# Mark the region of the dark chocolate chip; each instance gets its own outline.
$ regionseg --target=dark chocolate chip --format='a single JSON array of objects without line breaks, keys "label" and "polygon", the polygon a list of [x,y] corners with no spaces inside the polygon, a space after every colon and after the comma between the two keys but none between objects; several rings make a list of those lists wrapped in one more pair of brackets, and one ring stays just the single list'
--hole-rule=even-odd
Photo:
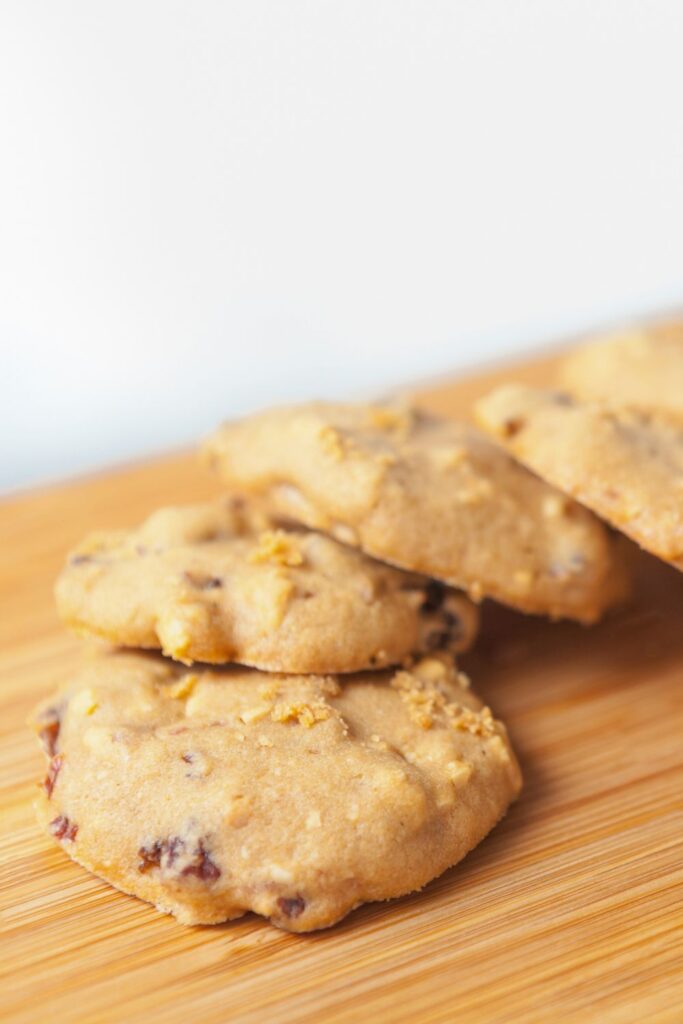
[{"label": "dark chocolate chip", "polygon": [[69,818],[63,815],[60,815],[49,822],[49,827],[50,833],[57,839],[62,840],[75,841],[78,831],[78,825],[71,822]]},{"label": "dark chocolate chip", "polygon": [[60,721],[57,717],[46,723],[39,732],[39,738],[47,754],[51,757],[55,756],[60,728]]},{"label": "dark chocolate chip", "polygon": [[205,849],[201,840],[200,841],[194,855],[194,861],[183,869],[181,873],[184,876],[192,875],[208,882],[213,882],[220,876],[221,872],[217,865],[213,862]]},{"label": "dark chocolate chip", "polygon": [[169,866],[172,866],[177,858],[179,856],[185,851],[185,841],[179,837],[175,836],[168,839],[165,844],[164,852],[167,858]]},{"label": "dark chocolate chip", "polygon": [[93,560],[91,555],[85,554],[75,554],[69,557],[69,564],[74,566],[87,563]]},{"label": "dark chocolate chip", "polygon": [[183,575],[186,581],[199,590],[207,590],[216,589],[222,587],[222,580],[214,576],[202,576],[189,572],[184,572]]},{"label": "dark chocolate chip", "polygon": [[451,640],[451,635],[449,631],[443,630],[445,631],[435,631],[427,635],[424,642],[425,650],[432,651],[442,649],[448,646]]},{"label": "dark chocolate chip", "polygon": [[446,588],[444,584],[439,581],[434,580],[430,580],[425,587],[425,597],[420,609],[421,613],[428,614],[437,611],[442,605],[446,595]]},{"label": "dark chocolate chip", "polygon": [[48,798],[51,798],[53,790],[63,763],[63,759],[62,755],[56,755],[51,760],[43,785]]},{"label": "dark chocolate chip", "polygon": [[145,873],[153,867],[159,867],[163,851],[161,842],[157,841],[150,846],[143,846],[139,848],[138,855],[140,859],[138,863],[138,869],[141,873]]},{"label": "dark chocolate chip", "polygon": [[302,896],[299,895],[287,898],[283,897],[277,900],[277,904],[283,915],[288,918],[293,919],[299,917],[306,907],[306,902]]},{"label": "dark chocolate chip", "polygon": [[[185,852],[186,844],[182,837],[174,836],[164,840],[158,840],[150,845],[140,847],[138,851],[139,860],[138,869],[142,874],[154,868],[162,867],[162,860],[165,868],[172,868],[178,857]],[[184,877],[193,876],[208,882],[213,882],[220,876],[221,871],[211,858],[201,839],[192,855],[192,861],[180,870],[180,875]]]},{"label": "dark chocolate chip", "polygon": [[463,634],[463,624],[461,619],[453,612],[448,610],[443,612],[442,618],[452,641],[454,641],[462,638]]}]

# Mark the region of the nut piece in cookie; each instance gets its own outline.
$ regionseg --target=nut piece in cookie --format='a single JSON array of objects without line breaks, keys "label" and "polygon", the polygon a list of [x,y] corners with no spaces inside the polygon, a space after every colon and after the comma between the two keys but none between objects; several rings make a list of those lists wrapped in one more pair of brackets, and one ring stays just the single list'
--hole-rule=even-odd
[{"label": "nut piece in cookie", "polygon": [[477,420],[528,467],[591,509],[646,550],[683,569],[683,422],[677,417],[642,410],[608,407],[600,403],[580,401],[563,392],[508,385],[493,392],[476,405]]},{"label": "nut piece in cookie", "polygon": [[267,411],[221,427],[206,441],[203,453],[227,484],[258,497],[276,515],[328,533],[374,557],[458,587],[477,600],[488,596],[523,611],[592,622],[617,600],[621,592],[613,543],[603,525],[595,517],[526,470],[475,428],[395,405],[357,405],[320,402]]},{"label": "nut piece in cookie", "polygon": [[441,646],[456,651],[467,650],[477,633],[478,612],[465,596],[442,588],[438,605],[428,600],[434,586],[428,579],[384,565],[322,534],[282,528],[247,503],[230,499],[209,504],[160,509],[135,530],[93,534],[73,552],[56,585],[57,607],[63,620],[79,632],[98,636],[120,645],[159,649],[178,661],[220,663],[235,661],[272,671],[305,672],[344,672],[399,663],[410,656]]},{"label": "nut piece in cookie", "polygon": [[[522,779],[504,727],[475,696],[449,656],[438,652],[405,669],[338,677],[270,675],[243,668],[188,670],[160,656],[118,652],[91,658],[46,707],[60,706],[59,771],[38,799],[38,813],[45,830],[73,859],[123,891],[147,900],[185,924],[215,924],[253,910],[285,930],[308,931],[333,924],[362,902],[392,898],[417,889],[461,859],[493,827],[519,792]],[[44,710],[38,709],[34,725],[38,735],[44,730]]]}]

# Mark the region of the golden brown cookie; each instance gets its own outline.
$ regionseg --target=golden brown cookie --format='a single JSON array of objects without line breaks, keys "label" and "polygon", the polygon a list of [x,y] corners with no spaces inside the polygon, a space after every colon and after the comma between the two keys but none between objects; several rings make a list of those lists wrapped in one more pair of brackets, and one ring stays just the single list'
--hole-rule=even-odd
[{"label": "golden brown cookie", "polygon": [[683,415],[683,320],[676,320],[620,332],[592,340],[569,354],[560,365],[559,378],[564,388],[582,399],[603,401],[615,406],[632,406]]},{"label": "golden brown cookie", "polygon": [[239,499],[157,510],[136,530],[93,534],[74,551],[58,581],[55,594],[60,615],[70,627],[127,646],[158,648],[179,661],[220,663],[235,661],[272,671],[301,672],[344,672],[399,663],[410,655],[440,647],[464,651],[477,635],[478,611],[466,597],[421,577],[386,566],[323,535],[302,530],[278,529],[259,511]]},{"label": "golden brown cookie", "polygon": [[498,389],[477,404],[477,420],[527,466],[601,516],[648,551],[683,569],[683,423],[678,418],[641,410],[611,408],[599,403],[582,402],[561,392],[510,385]]},{"label": "golden brown cookie", "polygon": [[241,668],[188,670],[157,655],[114,653],[90,659],[56,696],[37,711],[34,723],[50,760],[38,807],[40,822],[73,859],[118,888],[150,902],[185,924],[217,923],[252,910],[288,930],[305,931],[330,926],[362,902],[388,899],[418,889],[459,860],[490,831],[520,790],[520,773],[503,727],[482,705],[446,656],[425,658],[409,670],[342,677],[279,676]]},{"label": "golden brown cookie", "polygon": [[469,592],[477,600],[486,595],[525,611],[592,622],[624,593],[624,579],[609,536],[597,519],[528,472],[473,427],[397,406],[314,403],[297,407],[272,410],[221,427],[205,444],[205,455],[229,485],[260,496],[274,513],[325,531],[381,560],[439,579]]}]

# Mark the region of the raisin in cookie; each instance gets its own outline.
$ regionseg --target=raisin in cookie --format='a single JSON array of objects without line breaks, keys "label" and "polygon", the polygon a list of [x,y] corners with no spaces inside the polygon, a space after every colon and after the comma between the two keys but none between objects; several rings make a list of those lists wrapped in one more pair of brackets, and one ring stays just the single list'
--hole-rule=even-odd
[{"label": "raisin in cookie", "polygon": [[529,473],[473,427],[390,405],[347,405],[322,402],[264,412],[239,422],[224,424],[205,444],[205,456],[228,484],[260,496],[276,514],[325,531],[375,557],[462,588],[477,600],[486,595],[524,611],[591,622],[622,595],[625,580],[606,531],[596,518]]},{"label": "raisin in cookie", "polygon": [[600,400],[613,405],[631,406],[683,415],[683,321],[672,321],[618,333],[589,342],[574,351],[561,363],[559,373],[561,384],[570,392],[583,399]]},{"label": "raisin in cookie", "polygon": [[275,529],[262,513],[238,499],[156,511],[136,530],[94,534],[73,552],[57,583],[56,596],[60,617],[73,628],[128,646],[159,648],[177,660],[217,663],[236,661],[266,670],[293,672],[343,672],[398,663],[413,653],[449,646],[454,650],[467,649],[476,634],[479,613],[467,598],[420,577],[383,565],[323,535],[300,530]]},{"label": "raisin in cookie", "polygon": [[145,899],[185,924],[217,923],[253,910],[290,931],[305,931],[330,926],[362,902],[392,898],[418,889],[459,860],[491,830],[521,788],[520,773],[503,727],[477,699],[447,656],[431,656],[404,670],[335,677],[270,675],[246,668],[188,670],[159,656],[118,652],[93,657],[50,702],[37,711],[35,725],[50,761],[38,807],[40,822],[72,858],[123,891]]},{"label": "raisin in cookie", "polygon": [[647,550],[683,570],[683,423],[678,418],[643,410],[611,408],[599,403],[581,402],[565,393],[510,385],[500,388],[479,402],[476,408],[478,420],[526,465],[600,515]]}]

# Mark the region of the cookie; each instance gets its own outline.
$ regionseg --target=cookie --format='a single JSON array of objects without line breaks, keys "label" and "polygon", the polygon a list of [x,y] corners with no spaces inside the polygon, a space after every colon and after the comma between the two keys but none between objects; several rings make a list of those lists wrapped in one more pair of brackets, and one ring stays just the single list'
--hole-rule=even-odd
[{"label": "cookie", "polygon": [[477,632],[478,612],[467,598],[423,578],[386,566],[323,535],[301,530],[277,529],[263,514],[239,499],[156,511],[136,530],[92,534],[72,554],[56,585],[57,609],[65,622],[80,632],[92,634],[122,645],[157,649],[188,664],[196,660],[212,663],[235,661],[271,671],[327,673],[351,671],[399,663],[412,654],[446,646],[456,651],[468,648]]},{"label": "cookie", "polygon": [[38,710],[34,723],[50,761],[38,804],[39,821],[73,859],[123,891],[147,900],[185,924],[208,924],[236,918],[251,909],[285,930],[304,931],[330,926],[362,902],[390,899],[418,889],[464,856],[489,832],[521,789],[520,772],[503,727],[468,689],[468,683],[445,655],[424,658],[411,669],[335,677],[271,675],[243,668],[189,670],[159,656],[118,652],[93,657],[50,702]]},{"label": "cookie", "polygon": [[643,410],[610,408],[600,403],[581,402],[565,393],[510,385],[500,388],[479,402],[476,408],[478,421],[527,466],[601,516],[648,551],[683,569],[683,423],[677,418]]},{"label": "cookie", "polygon": [[683,321],[672,321],[619,333],[597,339],[581,346],[564,359],[559,368],[559,379],[564,388],[582,399],[604,401],[612,405],[631,406],[683,415]]},{"label": "cookie", "polygon": [[323,531],[384,561],[436,578],[467,591],[476,600],[488,596],[524,611],[592,622],[623,594],[624,578],[608,534],[596,518],[529,473],[473,427],[392,405],[353,405],[322,402],[264,412],[239,422],[224,424],[204,445],[204,455],[229,485],[260,496],[274,513]]}]

